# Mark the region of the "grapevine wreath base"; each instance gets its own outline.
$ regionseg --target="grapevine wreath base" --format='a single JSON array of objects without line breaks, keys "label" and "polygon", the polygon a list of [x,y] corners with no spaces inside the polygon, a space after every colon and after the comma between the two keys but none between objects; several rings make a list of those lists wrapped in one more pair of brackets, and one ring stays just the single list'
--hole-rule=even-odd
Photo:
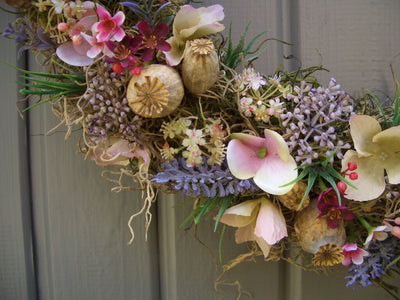
[{"label": "grapevine wreath base", "polygon": [[209,215],[221,234],[221,244],[225,231],[234,226],[236,243],[248,243],[249,251],[226,264],[215,286],[223,282],[224,273],[239,263],[261,255],[267,260],[284,260],[306,270],[328,272],[344,265],[347,269],[346,286],[363,287],[377,283],[398,300],[398,286],[390,285],[385,279],[399,272],[400,262],[400,147],[399,84],[395,78],[397,92],[392,101],[384,107],[371,92],[355,98],[346,93],[333,78],[328,82],[320,83],[315,75],[324,68],[319,66],[288,72],[279,67],[273,75],[259,74],[251,65],[265,50],[266,32],[262,32],[247,43],[245,39],[249,23],[237,44],[233,43],[230,28],[227,35],[223,34],[223,6],[217,5],[195,8],[186,1],[143,0],[135,1],[89,1],[40,0],[36,1],[5,1],[21,10],[21,16],[3,30],[2,36],[15,39],[21,53],[27,50],[35,52],[37,61],[47,69],[46,73],[24,71],[21,94],[38,97],[37,101],[24,111],[47,102],[67,131],[67,139],[73,129],[79,129],[81,133],[79,148],[86,158],[103,167],[103,177],[117,184],[113,190],[143,190],[143,207],[128,221],[134,241],[132,221],[139,214],[146,215],[145,234],[151,221],[150,207],[160,193],[180,193],[193,200],[193,209],[183,224],[198,224]]}]

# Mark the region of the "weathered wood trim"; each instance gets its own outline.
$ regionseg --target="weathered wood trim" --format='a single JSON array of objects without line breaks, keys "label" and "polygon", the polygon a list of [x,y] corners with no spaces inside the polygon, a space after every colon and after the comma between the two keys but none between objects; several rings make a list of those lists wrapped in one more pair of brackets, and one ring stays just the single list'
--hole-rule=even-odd
[{"label": "weathered wood trim", "polygon": [[[0,62],[0,72],[1,76],[0,87],[0,96],[2,105],[0,123],[0,135],[2,139],[0,150],[1,155],[0,206],[0,299],[12,299],[33,300],[37,299],[35,277],[34,256],[32,236],[31,208],[29,155],[27,118],[22,119],[17,113],[18,88],[15,82],[17,78],[17,71]],[[25,68],[25,56],[18,59],[16,55],[17,49],[14,41],[3,38],[0,40],[1,50],[1,59],[15,66]],[[0,25],[2,29],[16,17],[0,10],[1,21]]]}]

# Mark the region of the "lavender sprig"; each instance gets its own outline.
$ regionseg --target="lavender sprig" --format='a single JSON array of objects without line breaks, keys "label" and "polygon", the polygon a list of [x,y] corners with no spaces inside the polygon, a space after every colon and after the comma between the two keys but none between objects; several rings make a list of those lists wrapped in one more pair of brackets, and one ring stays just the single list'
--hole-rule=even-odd
[{"label": "lavender sprig", "polygon": [[350,267],[349,271],[350,275],[344,278],[348,280],[346,287],[353,286],[354,289],[359,283],[363,288],[373,284],[373,282],[378,280],[394,267],[386,269],[395,257],[400,254],[400,246],[399,239],[393,236],[389,236],[385,241],[378,241],[371,243],[368,249],[369,256],[365,257],[363,263],[359,265],[353,264]]},{"label": "lavender sprig", "polygon": [[[181,191],[183,194],[193,196],[198,196],[202,194],[206,197],[210,198],[219,197],[224,197],[232,194],[235,195],[249,191],[255,192],[255,191],[259,190],[252,179],[246,180],[239,180],[232,175],[225,160],[221,166],[217,165],[210,165],[204,163],[196,167],[188,167],[184,158],[181,157],[173,160],[172,164],[165,162],[164,165],[164,171],[156,174],[152,181],[160,184],[173,183],[173,189],[177,191]],[[207,159],[203,159],[203,161],[207,161]]]}]

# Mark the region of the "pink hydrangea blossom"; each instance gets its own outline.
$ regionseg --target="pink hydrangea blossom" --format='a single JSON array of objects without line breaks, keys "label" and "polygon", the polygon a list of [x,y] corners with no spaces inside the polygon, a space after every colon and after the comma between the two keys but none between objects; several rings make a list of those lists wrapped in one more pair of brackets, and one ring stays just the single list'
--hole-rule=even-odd
[{"label": "pink hydrangea blossom", "polygon": [[289,183],[296,179],[298,174],[296,162],[289,152],[287,144],[279,134],[271,130],[265,129],[265,138],[257,137],[249,134],[235,133],[231,135],[232,140],[229,143],[227,149],[227,160],[230,171],[236,177],[240,179],[246,179],[253,178],[254,182],[263,190],[268,193],[277,195],[281,195],[290,191],[294,185]]},{"label": "pink hydrangea blossom", "polygon": [[345,266],[349,266],[352,263],[359,265],[363,263],[364,257],[369,255],[369,254],[366,250],[358,248],[357,244],[347,243],[342,247],[343,251],[344,259],[341,263]]}]

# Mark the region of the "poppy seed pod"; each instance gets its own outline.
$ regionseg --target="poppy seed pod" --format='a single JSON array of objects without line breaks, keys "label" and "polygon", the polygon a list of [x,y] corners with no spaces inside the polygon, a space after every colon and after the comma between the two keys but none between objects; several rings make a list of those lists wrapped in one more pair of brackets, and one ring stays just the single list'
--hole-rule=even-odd
[{"label": "poppy seed pod", "polygon": [[314,254],[318,252],[320,246],[327,244],[336,244],[340,246],[344,245],[346,239],[346,235],[343,223],[342,223],[337,227],[333,229],[329,227],[325,217],[318,218],[320,212],[315,203],[312,204],[298,213],[295,222],[295,229],[297,237],[301,246],[304,251]]},{"label": "poppy seed pod", "polygon": [[203,38],[204,39],[198,39],[188,42],[184,55],[182,67],[182,78],[185,86],[192,94],[200,94],[205,92],[214,85],[218,78],[219,72],[219,60],[214,45],[211,40]]},{"label": "poppy seed pod", "polygon": [[157,118],[164,117],[172,113],[180,104],[184,95],[184,89],[182,81],[177,71],[167,65],[153,64],[143,68],[140,75],[133,76],[129,83],[126,96],[129,104],[133,112],[143,117],[150,118]]}]

